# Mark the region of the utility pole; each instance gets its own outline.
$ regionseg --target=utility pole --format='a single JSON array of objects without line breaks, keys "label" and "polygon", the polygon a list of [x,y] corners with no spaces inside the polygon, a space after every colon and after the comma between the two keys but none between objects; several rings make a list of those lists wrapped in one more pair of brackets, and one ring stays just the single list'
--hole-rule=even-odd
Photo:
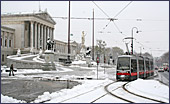
[{"label": "utility pole", "polygon": [[69,2],[69,9],[68,22],[68,59],[67,60],[69,64],[70,62],[70,0]]},{"label": "utility pole", "polygon": [[41,8],[40,1],[39,2],[39,12],[41,12]]},{"label": "utility pole", "polygon": [[94,62],[94,8],[93,10],[93,29],[92,42],[92,59]]}]

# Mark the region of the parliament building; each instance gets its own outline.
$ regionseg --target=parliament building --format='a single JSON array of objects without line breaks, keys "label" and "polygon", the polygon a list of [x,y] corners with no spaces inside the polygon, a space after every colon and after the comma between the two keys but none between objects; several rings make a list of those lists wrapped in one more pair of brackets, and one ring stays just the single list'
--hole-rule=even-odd
[{"label": "parliament building", "polygon": [[[45,50],[46,50],[46,43],[48,38],[50,37],[51,40],[56,42],[55,51],[60,52],[67,54],[67,43],[64,43],[61,41],[54,40],[54,27],[56,23],[47,12],[40,12],[36,13],[30,13],[8,14],[1,14],[1,64],[5,64],[6,62],[6,57],[10,55],[16,55],[17,50],[20,49],[22,54],[29,53],[31,49],[34,53],[38,53],[40,49]],[[77,51],[77,45],[75,44],[71,44],[72,52]],[[61,51],[56,51],[58,50],[63,50]],[[61,47],[62,49],[59,48]],[[67,56],[66,54],[66,56],[65,59]]]}]

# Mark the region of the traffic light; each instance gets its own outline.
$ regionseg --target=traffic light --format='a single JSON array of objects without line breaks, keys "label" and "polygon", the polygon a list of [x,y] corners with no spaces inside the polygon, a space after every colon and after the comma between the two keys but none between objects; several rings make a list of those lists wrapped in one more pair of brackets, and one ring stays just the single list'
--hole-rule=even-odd
[{"label": "traffic light", "polygon": [[131,54],[133,54],[133,45],[131,43]]},{"label": "traffic light", "polygon": [[133,48],[133,45],[131,43],[131,48]]},{"label": "traffic light", "polygon": [[96,60],[97,62],[97,66],[99,62],[99,57],[98,56]]}]

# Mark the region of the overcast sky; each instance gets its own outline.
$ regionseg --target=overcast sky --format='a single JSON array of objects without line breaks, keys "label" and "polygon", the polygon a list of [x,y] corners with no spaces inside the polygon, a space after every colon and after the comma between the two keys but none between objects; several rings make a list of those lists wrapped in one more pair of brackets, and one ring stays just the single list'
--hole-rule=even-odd
[{"label": "overcast sky", "polygon": [[[121,48],[126,52],[125,42],[123,42],[123,38],[132,36],[132,28],[137,27],[141,32],[137,33],[135,28],[133,32],[135,40],[134,43],[134,50],[139,53],[140,51],[140,47],[144,47],[141,52],[147,52],[152,53],[153,57],[160,56],[169,50],[169,1],[132,1],[134,2],[128,1],[94,1],[96,2],[88,1],[71,1],[71,17],[81,17],[83,18],[92,17],[93,7],[95,14],[95,18],[116,18],[117,20],[109,23],[109,20],[95,20],[95,40],[100,39],[106,42],[107,47],[113,47],[117,46]],[[53,17],[68,17],[68,1],[11,1],[1,1],[1,13],[11,13],[28,12],[39,11],[39,4],[42,11],[46,9],[49,14]],[[87,35],[86,36],[85,45],[89,47],[92,43],[92,21],[83,19],[71,19],[71,32],[73,35],[70,39],[81,43],[81,36],[83,30]],[[55,39],[67,42],[68,30],[68,20],[66,19],[53,18],[56,22],[54,35]],[[142,19],[142,21],[137,21],[137,19]],[[127,43],[131,40],[126,40]],[[95,5],[97,3],[98,7]],[[119,11],[124,10],[121,12]],[[130,50],[130,43],[129,48]],[[96,45],[96,40],[95,43]]]}]

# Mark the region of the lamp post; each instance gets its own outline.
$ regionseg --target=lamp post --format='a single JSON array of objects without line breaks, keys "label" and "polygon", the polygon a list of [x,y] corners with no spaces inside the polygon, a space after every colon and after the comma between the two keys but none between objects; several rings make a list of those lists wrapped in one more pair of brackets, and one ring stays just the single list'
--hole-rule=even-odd
[{"label": "lamp post", "polygon": [[133,27],[132,30],[132,38],[131,49],[131,53],[133,56],[133,30],[136,29],[137,30],[136,33],[139,33],[140,31],[139,32],[137,27]]},{"label": "lamp post", "polygon": [[104,54],[104,75],[105,73],[105,61],[106,63],[105,54],[105,48],[106,44],[104,40],[103,42]]}]

